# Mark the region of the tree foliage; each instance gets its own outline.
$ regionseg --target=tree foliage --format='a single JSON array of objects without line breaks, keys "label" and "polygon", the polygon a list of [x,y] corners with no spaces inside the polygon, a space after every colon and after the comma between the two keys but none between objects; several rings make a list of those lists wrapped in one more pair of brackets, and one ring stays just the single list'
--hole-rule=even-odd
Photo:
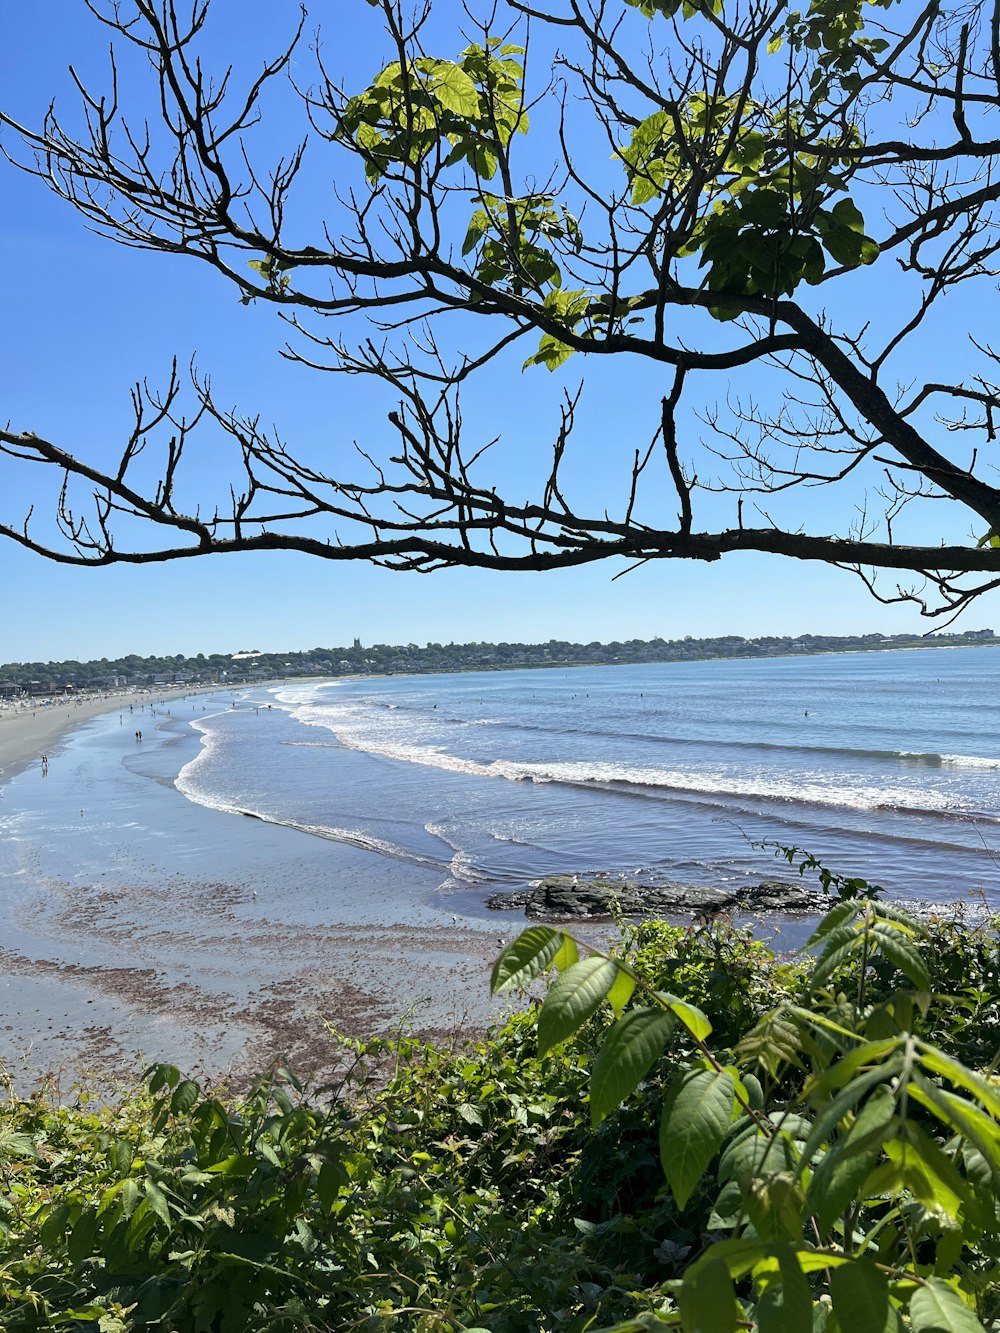
[{"label": "tree foliage", "polygon": [[[1000,496],[990,467],[998,397],[987,307],[995,276],[1000,27],[995,2],[904,4],[896,0],[815,0],[795,11],[782,0],[636,0],[544,7],[521,0],[470,12],[450,43],[427,7],[412,14],[394,0],[371,4],[372,46],[385,54],[368,75],[338,78],[320,41],[308,76],[303,20],[285,48],[248,81],[202,62],[210,0],[181,11],[172,0],[90,4],[113,38],[112,87],[81,88],[82,117],[66,119],[56,104],[38,126],[0,110],[8,152],[114,241],[203,261],[235,286],[243,302],[272,305],[289,327],[286,355],[313,369],[368,377],[386,391],[388,431],[317,460],[264,428],[255,411],[224,408],[204,375],[135,389],[135,426],[113,467],[85,458],[78,444],[5,428],[0,446],[11,458],[46,464],[65,480],[52,523],[5,516],[3,533],[33,550],[70,563],[144,562],[220,551],[282,549],[424,571],[449,565],[542,570],[612,558],[716,560],[730,552],[764,552],[852,567],[887,598],[913,597],[929,612],[956,609],[1000,580]],[[552,428],[524,494],[502,493],[481,413],[466,427],[461,400],[483,373],[514,377],[560,371]],[[622,470],[601,508],[574,498],[586,454],[572,436],[588,392],[564,380],[608,357],[646,368],[649,400],[628,404],[614,446]],[[216,508],[183,479],[191,432],[214,429],[233,446],[240,470],[229,507]],[[260,123],[281,91],[298,103],[304,134],[275,161]],[[146,127],[117,97],[116,68],[139,58],[161,121]],[[968,338],[959,375],[925,373],[958,332]],[[954,501],[943,525],[929,502]]]}]

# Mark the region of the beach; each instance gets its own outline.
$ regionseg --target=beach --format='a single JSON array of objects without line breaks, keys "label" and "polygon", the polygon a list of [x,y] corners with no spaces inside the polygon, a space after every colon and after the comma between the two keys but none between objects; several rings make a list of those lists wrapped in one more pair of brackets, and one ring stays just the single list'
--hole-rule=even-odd
[{"label": "beach", "polygon": [[[493,911],[486,905],[553,874],[726,891],[796,874],[776,849],[795,846],[837,872],[878,882],[896,899],[1000,907],[1000,760],[995,647],[960,650],[431,676],[289,681],[199,692],[180,689],[7,713],[0,720],[0,1021],[6,1063],[23,1086],[46,1071],[134,1074],[143,1061],[167,1060],[200,1077],[244,1080],[278,1062],[305,1074],[328,1072],[340,1054],[330,1028],[354,1037],[410,1027],[447,1041],[478,1031],[503,1009],[488,997],[489,969],[503,943],[526,925],[523,910]],[[754,926],[788,950],[808,935],[808,920],[776,910]],[[572,929],[601,945],[610,929],[593,921]]]},{"label": "beach", "polygon": [[[408,1028],[444,1041],[467,1039],[503,1009],[488,999],[489,968],[499,948],[496,920],[457,922],[448,906],[427,907],[428,879],[416,898],[375,855],[202,807],[183,799],[163,772],[154,782],[123,769],[119,755],[156,766],[177,737],[176,714],[228,706],[231,697],[180,690],[21,711],[0,721],[0,815],[16,804],[28,820],[42,813],[50,828],[42,854],[15,827],[6,829],[0,912],[0,1056],[21,1091],[48,1077],[67,1087],[82,1079],[129,1079],[148,1062],[168,1060],[198,1079],[241,1085],[275,1065],[286,1065],[304,1076],[330,1074],[343,1056],[333,1031],[355,1037]],[[58,851],[62,859],[54,874],[37,856]],[[321,906],[311,900],[319,880],[330,888]],[[133,740],[137,726],[144,730],[141,749]],[[47,771],[41,770],[40,753],[51,756]]]},{"label": "beach", "polygon": [[74,728],[95,717],[154,699],[170,699],[200,692],[200,687],[171,686],[152,689],[110,691],[79,698],[68,696],[41,699],[14,707],[0,708],[0,782],[5,781],[30,764],[39,763],[43,754],[51,754],[58,746],[63,737]]}]

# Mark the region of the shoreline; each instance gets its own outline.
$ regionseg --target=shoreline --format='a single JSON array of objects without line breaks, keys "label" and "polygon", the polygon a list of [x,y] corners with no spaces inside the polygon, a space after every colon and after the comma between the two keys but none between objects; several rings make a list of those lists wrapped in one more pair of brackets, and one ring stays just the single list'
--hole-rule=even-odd
[{"label": "shoreline", "polygon": [[[530,924],[524,917],[498,916],[486,906],[477,880],[449,879],[452,853],[467,844],[426,823],[427,792],[420,774],[388,812],[398,824],[408,819],[417,833],[349,839],[359,815],[356,792],[373,792],[384,805],[393,799],[380,756],[344,748],[333,785],[324,784],[326,747],[293,725],[283,710],[242,706],[246,691],[281,689],[278,680],[251,686],[146,688],[0,713],[0,1025],[0,1059],[24,1087],[48,1071],[62,1071],[65,1083],[86,1072],[135,1075],[141,1061],[166,1060],[202,1079],[245,1079],[276,1062],[305,1074],[334,1065],[340,1048],[326,1026],[354,1038],[409,1026],[415,1032],[444,1039],[477,1034],[503,1010],[488,997],[489,967],[505,941]],[[330,803],[316,808],[337,837],[315,836],[311,829],[188,798],[176,777],[203,747],[198,719],[227,710],[235,698],[232,735],[247,738],[248,750],[219,748],[216,757],[234,802],[245,801],[248,812],[260,793],[239,755],[283,754],[286,778]],[[569,873],[588,866],[587,832],[551,847]],[[610,922],[595,918],[564,923],[601,946],[613,932]],[[490,811],[505,799],[516,812],[518,787],[482,797]],[[499,861],[487,861],[499,886],[516,884]],[[687,838],[688,806],[680,803],[670,817]],[[676,882],[695,885],[701,861],[690,861]],[[59,758],[43,770],[37,755],[59,746]],[[349,678],[303,679],[335,689]],[[779,918],[775,929],[790,943],[791,927]],[[131,705],[144,743],[133,739]],[[517,872],[534,852],[510,863]],[[278,749],[306,739],[306,749]]]},{"label": "shoreline", "polygon": [[147,687],[110,692],[97,696],[44,700],[35,704],[0,710],[0,789],[16,775],[40,760],[42,754],[61,750],[68,736],[85,723],[103,715],[119,711],[130,705],[224,691],[224,686],[178,686],[169,687]]},{"label": "shoreline", "polygon": [[[175,710],[178,695],[230,695],[232,689],[115,694],[0,720],[0,779],[14,797],[0,805],[15,821],[0,851],[0,1067],[24,1093],[48,1078],[62,1084],[134,1078],[151,1061],[166,1060],[202,1082],[242,1086],[275,1065],[288,1065],[303,1076],[335,1070],[344,1048],[332,1032],[358,1038],[405,1028],[446,1042],[476,1036],[510,1004],[489,998],[489,970],[510,924],[461,915],[446,897],[434,899],[434,875],[407,875],[375,854],[196,804],[175,789],[171,774],[186,719]],[[130,702],[149,728],[139,753],[115,715]],[[149,719],[149,704],[173,698],[175,716]],[[45,772],[35,763],[39,750],[62,752]],[[40,845],[31,829],[40,815],[46,826]],[[140,767],[121,761],[138,752]]]}]

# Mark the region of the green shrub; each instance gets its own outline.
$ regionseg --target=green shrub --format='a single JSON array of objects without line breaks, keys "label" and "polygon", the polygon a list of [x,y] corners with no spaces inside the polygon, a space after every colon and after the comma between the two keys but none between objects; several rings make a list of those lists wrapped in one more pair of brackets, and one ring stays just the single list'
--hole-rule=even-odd
[{"label": "green shrub", "polygon": [[688,930],[653,922],[627,927],[613,958],[581,951],[565,932],[531,926],[498,959],[493,985],[512,989],[555,969],[545,1000],[472,1045],[447,1048],[404,1034],[361,1043],[330,1035],[340,1068],[334,1084],[305,1088],[283,1071],[242,1096],[212,1094],[165,1065],[111,1101],[10,1096],[0,1111],[0,1327],[11,1333],[48,1329],[196,1333],[362,1329],[575,1333],[606,1327],[857,1333],[904,1329],[973,1333],[997,1318],[1000,1175],[1000,1087],[992,1077],[998,996],[996,925],[941,918],[921,925],[879,902],[849,895],[826,917],[805,957],[786,961],[723,918]]}]

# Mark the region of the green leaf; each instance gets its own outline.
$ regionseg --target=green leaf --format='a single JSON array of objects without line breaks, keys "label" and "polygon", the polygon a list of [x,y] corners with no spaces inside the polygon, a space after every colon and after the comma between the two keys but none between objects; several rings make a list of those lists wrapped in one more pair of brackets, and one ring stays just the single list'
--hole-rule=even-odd
[{"label": "green leaf", "polygon": [[895,1097],[887,1087],[879,1087],[862,1109],[850,1131],[829,1150],[816,1169],[810,1182],[807,1199],[809,1207],[815,1215],[821,1231],[825,1232],[846,1207],[857,1197],[859,1189],[872,1170],[883,1142],[890,1134],[895,1115]]},{"label": "green leaf", "polygon": [[771,1132],[767,1133],[754,1121],[748,1121],[745,1116],[736,1126],[744,1126],[730,1140],[723,1152],[719,1163],[718,1174],[720,1182],[731,1180],[738,1182],[742,1191],[748,1190],[754,1177],[772,1173],[793,1170],[800,1164],[802,1139],[809,1133],[807,1122],[795,1123],[798,1118],[774,1111],[771,1116]]},{"label": "green leaf", "polygon": [[317,1193],[321,1204],[328,1211],[332,1208],[339,1197],[342,1188],[348,1181],[347,1175],[343,1168],[337,1163],[327,1161],[321,1166],[317,1180]]},{"label": "green leaf", "polygon": [[168,1201],[166,1195],[154,1181],[146,1180],[144,1188],[145,1195],[152,1210],[167,1226],[171,1226],[171,1219]]},{"label": "green leaf", "polygon": [[139,1183],[136,1179],[130,1178],[125,1181],[122,1187],[121,1196],[124,1218],[130,1218],[141,1199],[141,1191]]},{"label": "green leaf", "polygon": [[171,1110],[173,1114],[178,1115],[186,1114],[196,1102],[200,1090],[198,1084],[191,1080],[184,1080],[177,1086],[171,1098]]},{"label": "green leaf", "polygon": [[607,1000],[616,1017],[620,1018],[635,989],[635,978],[623,968],[619,968],[618,974],[607,995]]},{"label": "green leaf", "polygon": [[242,1178],[247,1179],[256,1169],[258,1164],[256,1158],[247,1154],[234,1154],[213,1163],[206,1168],[207,1172],[213,1175],[231,1176],[236,1179]]},{"label": "green leaf", "polygon": [[864,218],[857,206],[850,198],[843,198],[831,209],[831,215],[838,225],[861,235],[864,233]]},{"label": "green leaf", "polygon": [[549,927],[537,926],[527,928],[501,953],[494,965],[491,977],[491,993],[495,994],[514,987],[523,987],[550,967],[559,952],[564,940],[564,934]]},{"label": "green leaf", "polygon": [[44,1246],[51,1247],[57,1244],[71,1225],[77,1213],[77,1208],[66,1203],[58,1205],[44,1214],[44,1220],[39,1230],[39,1237]]},{"label": "green leaf", "polygon": [[592,1123],[596,1127],[633,1092],[664,1049],[676,1025],[676,1020],[670,1012],[655,1008],[643,1008],[630,1011],[610,1031],[602,1044],[592,1070],[590,1088],[590,1103]]},{"label": "green leaf", "polygon": [[964,1136],[977,1148],[989,1166],[996,1184],[1000,1188],[1000,1126],[976,1106],[962,1098],[936,1087],[919,1074],[914,1074],[908,1086],[909,1096],[932,1111],[951,1131]]},{"label": "green leaf", "polygon": [[811,950],[834,931],[842,927],[849,921],[858,916],[860,909],[858,903],[852,900],[844,900],[836,904],[821,920],[803,947],[804,952]]},{"label": "green leaf", "polygon": [[117,1176],[125,1177],[129,1175],[133,1159],[133,1150],[131,1145],[123,1140],[116,1140],[112,1145],[109,1153],[112,1169]]},{"label": "green leaf", "polygon": [[623,159],[630,164],[640,162],[642,158],[653,150],[659,150],[663,142],[673,127],[673,122],[668,112],[660,110],[654,113],[639,124],[633,131],[628,148],[623,151]]},{"label": "green leaf", "polygon": [[758,1078],[753,1073],[743,1072],[741,1078],[747,1101],[751,1108],[755,1110],[761,1110],[764,1106],[764,1095],[762,1086]]},{"label": "green leaf", "polygon": [[544,366],[551,372],[559,368],[576,350],[551,334],[545,333],[540,340],[538,350],[526,359],[522,366],[522,370],[535,365]]},{"label": "green leaf", "polygon": [[909,1312],[913,1333],[985,1333],[983,1325],[952,1285],[940,1278],[932,1277],[912,1295],[909,1307]]},{"label": "green leaf", "polygon": [[830,1281],[830,1289],[834,1311],[841,1329],[848,1333],[897,1333],[901,1326],[897,1313],[891,1305],[887,1280],[869,1260],[857,1260],[832,1270]]},{"label": "green leaf", "polygon": [[744,1066],[759,1063],[774,1077],[785,1062],[794,1066],[801,1066],[800,1056],[803,1048],[802,1034],[799,1026],[785,1008],[782,1007],[765,1014],[741,1040],[734,1049],[734,1057],[739,1065]]},{"label": "green leaf", "polygon": [[835,945],[831,942],[838,937],[831,937],[827,947],[816,961],[809,981],[814,989],[820,987],[834,971],[846,963],[853,953],[860,952],[863,944],[863,935],[860,930],[843,943]]},{"label": "green leaf", "polygon": [[698,1266],[697,1271],[684,1278],[678,1300],[684,1333],[736,1333],[738,1312],[733,1285],[726,1264],[719,1258]]},{"label": "green leaf", "polygon": [[690,1070],[671,1086],[664,1100],[660,1129],[660,1154],[665,1174],[678,1207],[683,1209],[712,1159],[717,1152],[730,1125],[734,1103],[734,1083],[727,1071]]},{"label": "green leaf", "polygon": [[443,61],[433,61],[431,91],[442,107],[462,117],[473,119],[478,117],[480,110],[479,97],[474,83],[467,73],[459,66],[451,62]]},{"label": "green leaf", "polygon": [[579,960],[579,951],[575,940],[570,935],[564,935],[562,943],[551,965],[559,972],[564,971]]},{"label": "green leaf", "polygon": [[654,161],[647,164],[643,171],[635,175],[632,188],[631,201],[635,206],[640,206],[657,197],[662,192],[662,181],[658,184],[658,177],[662,177],[662,163]]},{"label": "green leaf", "polygon": [[466,256],[477,247],[480,241],[491,225],[490,217],[485,210],[477,210],[470,220],[466,236],[462,248],[462,255]]},{"label": "green leaf", "polygon": [[782,1247],[778,1253],[778,1281],[772,1276],[763,1289],[756,1311],[758,1333],[802,1333],[812,1327],[813,1302],[809,1285],[793,1249]]},{"label": "green leaf", "polygon": [[97,1235],[98,1221],[96,1214],[89,1209],[84,1211],[71,1230],[67,1242],[67,1254],[71,1263],[78,1266],[83,1260],[91,1255]]},{"label": "green leaf", "polygon": [[167,1087],[174,1088],[180,1080],[180,1072],[175,1066],[167,1064],[159,1064],[146,1071],[146,1075],[149,1079],[150,1091],[155,1094]]},{"label": "green leaf", "polygon": [[958,1086],[971,1093],[995,1118],[1000,1119],[1000,1090],[981,1075],[969,1069],[942,1051],[919,1042],[919,1061],[924,1068],[946,1079],[954,1086]]},{"label": "green leaf", "polygon": [[29,1158],[39,1156],[33,1141],[29,1135],[15,1131],[9,1128],[1,1128],[0,1133],[0,1159],[7,1157],[18,1157]]},{"label": "green leaf", "polygon": [[699,1009],[676,996],[668,993],[660,993],[659,997],[664,1000],[671,1010],[698,1041],[703,1041],[711,1034],[712,1024],[704,1013]]},{"label": "green leaf", "polygon": [[594,1014],[614,983],[619,971],[619,965],[613,960],[598,956],[593,956],[574,964],[555,979],[543,1003],[538,1019],[538,1053],[543,1055],[570,1036]]},{"label": "green leaf", "polygon": [[906,1121],[900,1127],[899,1137],[885,1143],[885,1152],[890,1160],[874,1172],[864,1186],[865,1196],[897,1194],[905,1190],[926,1208],[952,1224],[958,1225],[961,1211],[969,1205],[969,1190],[953,1162],[929,1136],[913,1121]]},{"label": "green leaf", "polygon": [[741,193],[739,200],[739,211],[744,221],[768,228],[781,228],[787,225],[788,217],[788,205],[787,196],[767,187]]},{"label": "green leaf", "polygon": [[926,966],[915,944],[892,925],[884,922],[876,922],[871,932],[881,952],[907,977],[918,990],[926,991],[931,989],[930,977]]},{"label": "green leaf", "polygon": [[747,1203],[747,1212],[760,1239],[771,1242],[797,1241],[801,1238],[804,1195],[801,1187],[791,1172],[780,1172],[752,1180]]},{"label": "green leaf", "polygon": [[[863,1043],[834,1061],[824,1074],[810,1083],[809,1101],[821,1108],[820,1119],[826,1124],[822,1132],[826,1136],[852,1103],[852,1101],[831,1120],[827,1119],[827,1109],[831,1104],[829,1100],[832,1094],[858,1078],[868,1079],[868,1083],[855,1085],[864,1092],[879,1081],[876,1072],[880,1067],[884,1072],[886,1081],[898,1069],[904,1037],[894,1035]],[[854,1101],[860,1100],[856,1095]]]}]

